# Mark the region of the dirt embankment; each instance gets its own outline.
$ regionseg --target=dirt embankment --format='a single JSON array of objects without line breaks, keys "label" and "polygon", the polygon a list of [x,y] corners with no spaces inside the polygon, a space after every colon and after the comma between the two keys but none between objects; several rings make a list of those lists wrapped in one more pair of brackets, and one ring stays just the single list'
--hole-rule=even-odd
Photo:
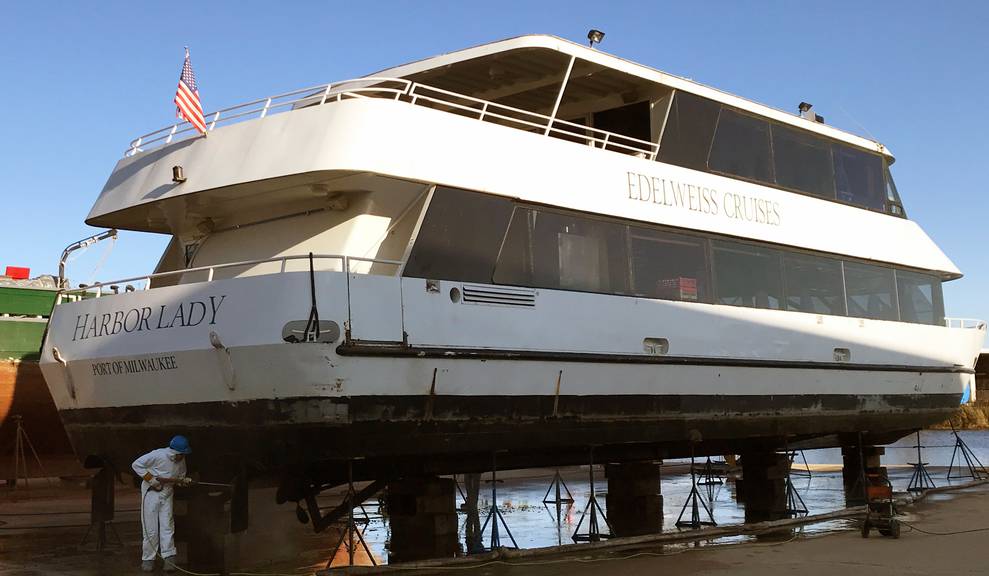
[{"label": "dirt embankment", "polygon": [[989,429],[989,402],[983,401],[979,401],[974,403],[960,405],[957,410],[950,419],[931,427],[931,429],[951,429],[952,425],[955,429],[964,430],[984,430]]}]

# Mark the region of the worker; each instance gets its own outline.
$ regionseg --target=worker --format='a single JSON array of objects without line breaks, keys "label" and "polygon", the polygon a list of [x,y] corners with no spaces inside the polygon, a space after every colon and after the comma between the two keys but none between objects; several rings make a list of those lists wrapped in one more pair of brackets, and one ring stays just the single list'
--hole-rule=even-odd
[{"label": "worker", "polygon": [[177,553],[174,540],[173,498],[175,485],[188,486],[192,480],[186,477],[186,469],[185,456],[191,453],[191,447],[186,437],[177,434],[170,442],[168,447],[154,450],[140,457],[132,463],[132,468],[141,479],[143,544],[142,569],[145,573],[154,571],[155,560],[160,548],[160,553],[166,573],[176,570],[173,559]]}]

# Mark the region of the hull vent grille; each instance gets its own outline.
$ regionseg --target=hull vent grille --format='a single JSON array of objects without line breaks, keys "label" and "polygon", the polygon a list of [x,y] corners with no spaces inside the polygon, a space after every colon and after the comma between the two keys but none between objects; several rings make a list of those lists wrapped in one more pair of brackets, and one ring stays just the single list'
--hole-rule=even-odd
[{"label": "hull vent grille", "polygon": [[466,304],[483,304],[531,308],[535,306],[536,291],[534,289],[507,287],[497,287],[482,285],[476,285],[464,284],[462,302]]}]

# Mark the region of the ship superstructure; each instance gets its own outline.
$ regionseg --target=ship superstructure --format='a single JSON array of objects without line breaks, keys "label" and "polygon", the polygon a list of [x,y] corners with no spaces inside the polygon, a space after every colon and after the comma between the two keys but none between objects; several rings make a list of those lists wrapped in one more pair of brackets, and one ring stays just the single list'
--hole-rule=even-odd
[{"label": "ship superstructure", "polygon": [[612,460],[740,451],[747,446],[836,446],[862,433],[872,442],[888,440],[947,416],[973,384],[975,359],[986,334],[984,322],[945,319],[941,284],[962,274],[905,211],[889,171],[894,157],[879,143],[547,35],[499,41],[383,71],[370,77],[300,90],[209,114],[207,139],[182,123],[135,139],[117,165],[86,222],[168,235],[173,239],[151,275],[113,282],[137,288],[107,291],[110,282],[81,289],[101,296],[56,306],[42,358],[43,370],[78,453],[118,465],[177,430],[183,430],[218,470],[252,469],[282,475],[285,499],[299,499],[298,483],[339,480],[342,460],[358,459],[358,476],[450,472],[485,466],[494,450],[505,467],[581,461],[591,444]]}]

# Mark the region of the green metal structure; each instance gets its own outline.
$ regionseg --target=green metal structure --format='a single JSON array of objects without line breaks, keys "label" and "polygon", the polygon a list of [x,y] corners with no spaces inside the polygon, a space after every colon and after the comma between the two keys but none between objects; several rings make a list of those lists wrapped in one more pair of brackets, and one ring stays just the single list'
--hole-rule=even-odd
[{"label": "green metal structure", "polygon": [[0,286],[0,360],[8,359],[19,360],[37,360],[47,324],[58,292],[52,289]]}]

